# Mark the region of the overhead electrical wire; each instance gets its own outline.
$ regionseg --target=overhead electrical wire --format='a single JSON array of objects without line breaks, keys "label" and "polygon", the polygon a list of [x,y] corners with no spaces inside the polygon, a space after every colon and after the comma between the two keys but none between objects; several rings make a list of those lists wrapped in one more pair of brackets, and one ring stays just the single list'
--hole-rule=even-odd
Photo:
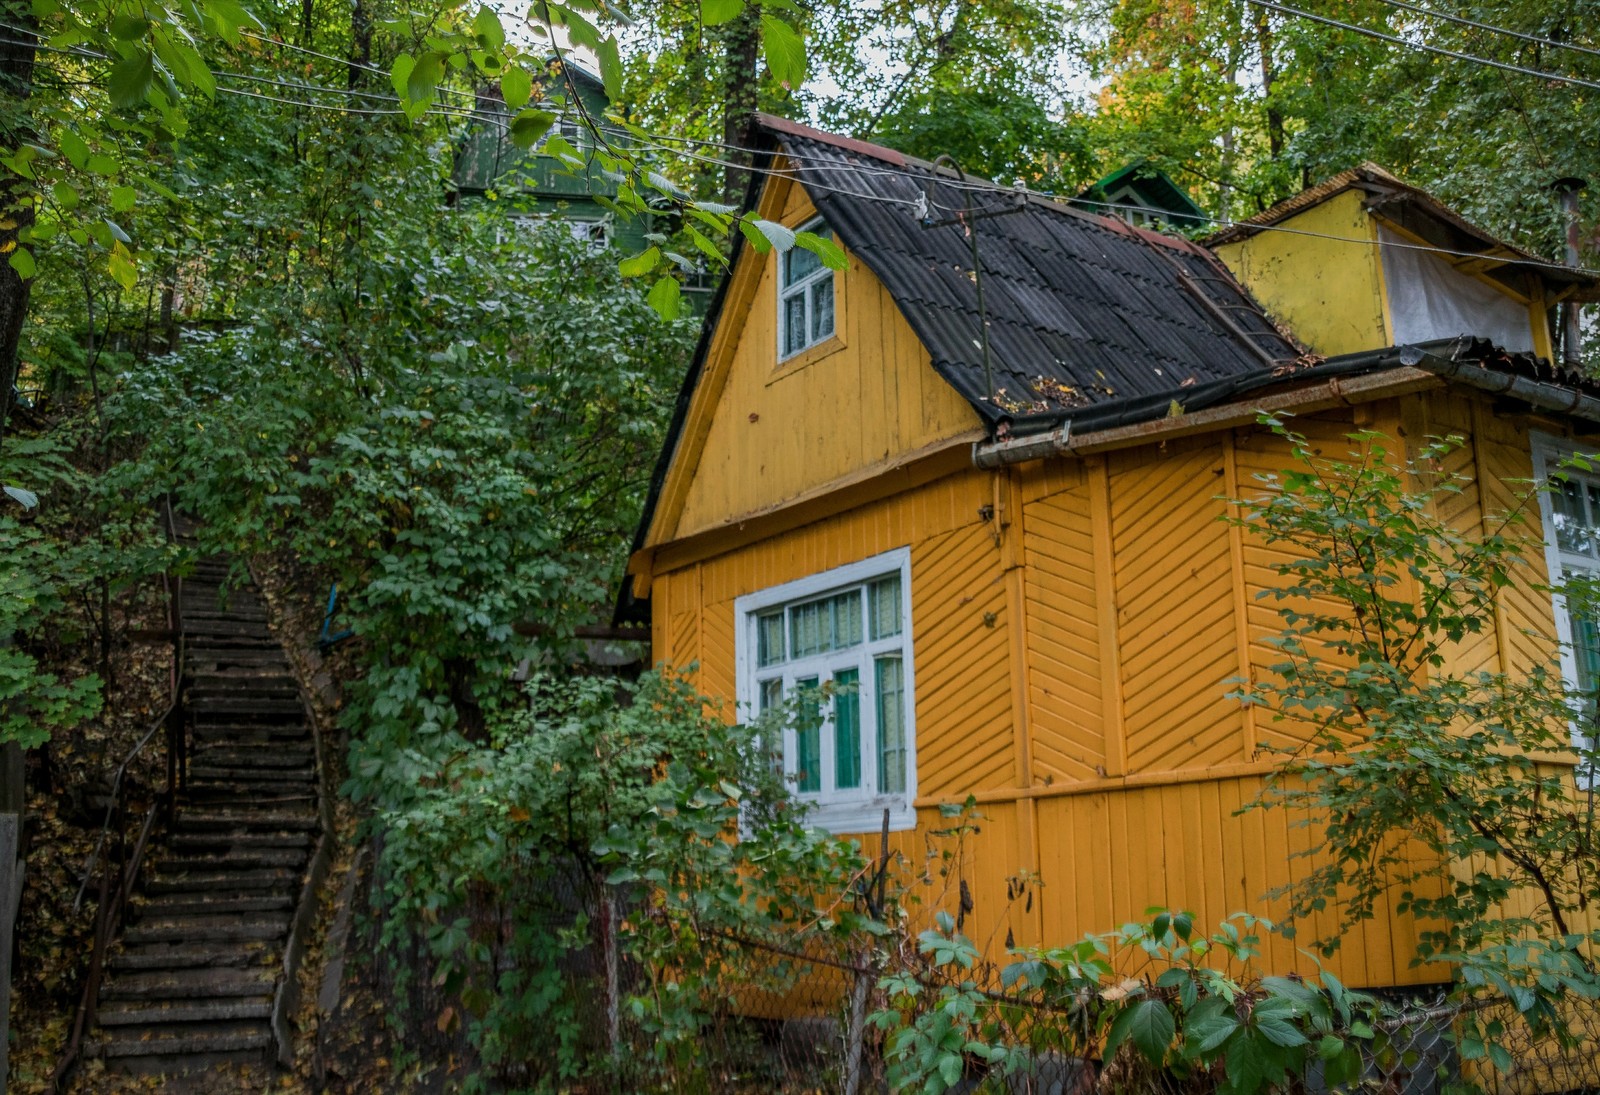
[{"label": "overhead electrical wire", "polygon": [[1477,56],[1423,42],[1411,41],[1399,36],[1335,19],[1269,0],[1245,0],[1255,6],[1319,23],[1399,46],[1559,83],[1600,90],[1600,82]]},{"label": "overhead electrical wire", "polygon": [[1530,43],[1600,57],[1600,49],[1526,33],[1502,26],[1482,22],[1401,0],[1378,0],[1386,5],[1450,23],[1509,37]]},{"label": "overhead electrical wire", "polygon": [[[652,143],[639,143],[638,148],[712,165],[798,181],[815,190],[905,208],[919,208],[923,202],[831,186],[814,179],[801,179],[802,173],[820,168],[779,169],[762,168],[671,146],[688,145],[750,155],[764,155],[765,150],[701,139],[652,134]],[[946,178],[884,165],[850,165],[851,172],[878,177],[901,177],[925,187],[931,181],[946,189],[1003,196],[1008,200],[978,210],[1002,208],[1015,199],[1018,189],[980,180]],[[1500,63],[1414,43],[1265,0],[1247,0],[1252,4],[1390,40],[1409,48],[1421,48],[1504,69],[1600,88],[1600,84]],[[399,104],[398,97],[213,69],[214,77],[249,81],[308,93],[362,98]],[[219,92],[313,110],[360,115],[402,116],[406,111],[311,102],[218,85]],[[1497,263],[1569,271],[1574,267],[1535,258],[1495,255],[1396,241],[1382,245],[1452,257],[1489,260]],[[1255,231],[1276,232],[1366,246],[1377,246],[1373,238],[1348,237],[1279,225],[1258,225],[1201,215],[1197,219],[1224,229],[1242,224]],[[434,103],[423,113],[453,119],[475,121],[508,131],[507,113],[472,111]],[[1144,207],[1068,196],[1029,188],[1021,194],[1120,212],[1149,212]],[[47,52],[108,61],[104,55],[83,48],[63,49],[29,41],[0,38],[0,42],[37,48]],[[350,64],[341,58],[252,34],[254,39],[342,64]],[[788,158],[802,162],[810,160],[823,167],[838,167],[838,162],[830,157],[785,151]],[[929,206],[951,214],[964,211],[929,200]],[[380,68],[355,63],[355,67],[385,75]],[[0,27],[22,33],[32,33],[0,21]],[[1403,0],[1381,0],[1386,3],[1403,4]],[[572,115],[558,115],[564,121]]]}]

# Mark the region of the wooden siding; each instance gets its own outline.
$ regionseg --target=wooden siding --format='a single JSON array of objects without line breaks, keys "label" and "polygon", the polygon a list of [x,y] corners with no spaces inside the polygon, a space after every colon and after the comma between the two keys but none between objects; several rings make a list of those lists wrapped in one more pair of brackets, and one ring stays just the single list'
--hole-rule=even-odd
[{"label": "wooden siding", "polygon": [[[752,249],[745,258],[760,265],[741,315],[725,315],[722,327],[741,331],[737,340],[715,350],[728,360],[707,363],[707,378],[725,377],[719,389],[697,395],[710,419],[692,482],[684,494],[681,513],[658,518],[676,539],[760,511],[904,454],[966,434],[979,425],[975,412],[933,369],[930,359],[879,280],[854,258],[847,271],[834,275],[838,336],[776,367],[778,255],[755,256]],[[770,207],[762,214],[797,228],[816,213],[799,186],[768,187]]]},{"label": "wooden siding", "polygon": [[[1272,917],[1283,909],[1265,895],[1309,870],[1312,832],[1286,809],[1246,810],[1263,792],[1273,758],[1257,746],[1291,746],[1302,733],[1226,698],[1229,678],[1267,674],[1280,656],[1267,640],[1281,629],[1280,602],[1257,595],[1279,583],[1273,565],[1290,555],[1224,519],[1227,498],[1256,493],[1292,460],[1282,440],[1258,428],[1242,428],[1074,459],[1050,460],[990,474],[966,467],[888,497],[866,497],[847,509],[677,564],[655,577],[656,657],[680,666],[697,661],[703,690],[734,696],[734,598],[901,546],[910,546],[919,788],[919,829],[894,835],[890,844],[912,871],[929,863],[929,830],[942,827],[934,807],[975,795],[985,816],[966,839],[959,865],[975,904],[967,931],[978,942],[1065,942],[1138,918],[1150,904],[1193,909],[1207,925],[1241,909]],[[1497,417],[1487,399],[1443,390],[1293,420],[1323,456],[1342,456],[1354,428],[1382,430],[1397,458],[1429,432],[1459,434],[1469,442],[1448,464],[1474,476],[1473,487],[1446,501],[1440,512],[1463,533],[1492,524],[1531,473],[1527,421]],[[1505,593],[1493,628],[1451,652],[1451,667],[1517,668],[1547,654],[1553,622],[1548,596],[1522,585]],[[1413,966],[1414,926],[1381,904],[1376,917],[1352,932],[1328,966],[1350,985],[1426,984],[1440,970]],[[1275,970],[1315,971],[1298,948],[1333,924],[1332,911],[1302,928],[1297,942],[1268,939],[1266,962]],[[924,909],[954,908],[954,882],[948,879],[917,887]],[[1012,900],[1010,879],[1038,878],[1032,909]]]}]

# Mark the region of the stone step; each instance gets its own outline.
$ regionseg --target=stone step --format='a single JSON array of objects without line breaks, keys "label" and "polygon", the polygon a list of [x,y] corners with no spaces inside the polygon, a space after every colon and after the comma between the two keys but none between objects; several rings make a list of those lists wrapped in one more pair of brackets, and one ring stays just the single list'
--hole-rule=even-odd
[{"label": "stone step", "polygon": [[124,933],[124,942],[131,946],[149,943],[164,943],[277,941],[287,937],[290,916],[257,913],[244,916],[236,915],[157,917],[145,917]]},{"label": "stone step", "polygon": [[176,1024],[232,1022],[244,1020],[265,1020],[271,1018],[272,1004],[271,996],[236,998],[218,998],[201,1002],[185,1003],[144,1004],[128,1002],[98,1010],[98,1022],[104,1027],[148,1026],[157,1027]]},{"label": "stone step", "polygon": [[196,722],[215,721],[222,715],[230,720],[246,724],[290,720],[304,722],[306,712],[297,694],[294,698],[276,699],[260,699],[251,697],[207,696],[194,699],[187,705]]},{"label": "stone step", "polygon": [[167,877],[204,871],[237,870],[284,867],[297,868],[302,867],[308,854],[304,848],[257,847],[220,853],[204,853],[179,856],[163,855],[155,859],[153,867],[157,874]]},{"label": "stone step", "polygon": [[232,830],[204,830],[172,834],[167,841],[167,847],[174,852],[205,852],[238,850],[254,848],[286,848],[309,849],[313,838],[306,832],[251,831],[236,829]]},{"label": "stone step", "polygon": [[241,724],[234,722],[209,722],[197,723],[192,727],[194,740],[201,745],[221,744],[226,745],[253,746],[276,744],[305,745],[311,742],[311,729],[304,721],[286,721],[275,724]]},{"label": "stone step", "polygon": [[192,872],[168,876],[160,875],[147,879],[144,885],[145,891],[153,896],[167,894],[191,893],[202,891],[213,893],[224,892],[236,894],[268,892],[291,892],[298,886],[300,871],[283,868],[241,871],[220,871]]},{"label": "stone step", "polygon": [[202,999],[271,996],[276,987],[277,973],[271,966],[254,967],[202,968],[118,973],[102,987],[101,998],[108,1001],[123,1000],[157,1001],[166,1000],[183,1002]]},{"label": "stone step", "polygon": [[253,809],[235,809],[192,810],[180,812],[174,827],[177,832],[250,831],[257,832],[313,831],[321,827],[316,811],[306,810]]},{"label": "stone step", "polygon": [[255,783],[233,784],[209,782],[186,788],[182,802],[189,807],[203,809],[233,805],[245,800],[262,809],[282,809],[315,804],[318,800],[312,784],[299,791],[292,785],[273,785],[267,788]]},{"label": "stone step", "polygon": [[260,764],[222,767],[212,763],[200,764],[197,759],[190,762],[189,773],[191,786],[208,781],[223,783],[254,783],[264,789],[289,784],[314,784],[316,776],[315,768],[310,766],[289,768]]},{"label": "stone step", "polygon": [[233,1022],[181,1024],[139,1032],[129,1030],[104,1036],[96,1044],[97,1053],[109,1062],[119,1058],[184,1058],[185,1065],[197,1055],[230,1052],[251,1051],[264,1055],[273,1042],[270,1024],[262,1020]]},{"label": "stone step", "polygon": [[315,752],[310,746],[300,747],[283,744],[269,746],[265,743],[241,745],[218,741],[196,749],[190,755],[191,768],[203,766],[233,769],[305,769],[315,773]]},{"label": "stone step", "polygon": [[196,671],[204,670],[241,669],[266,667],[283,669],[288,666],[288,659],[281,647],[271,648],[238,648],[206,642],[191,642],[186,645],[186,664]]},{"label": "stone step", "polygon": [[278,942],[257,940],[241,942],[150,943],[128,946],[110,958],[108,965],[113,970],[140,971],[167,971],[188,968],[206,968],[271,966],[282,959],[282,946]]}]

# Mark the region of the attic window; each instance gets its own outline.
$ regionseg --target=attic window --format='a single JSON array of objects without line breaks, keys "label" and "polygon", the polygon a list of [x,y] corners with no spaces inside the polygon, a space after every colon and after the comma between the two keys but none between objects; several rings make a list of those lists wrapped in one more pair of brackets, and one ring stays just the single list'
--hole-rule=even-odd
[{"label": "attic window", "polygon": [[[799,247],[793,247],[779,256],[779,360],[786,359],[833,336],[835,332],[834,282],[833,271],[827,268],[814,253]],[[828,232],[822,220],[817,218],[801,226],[798,230],[820,234]]]}]

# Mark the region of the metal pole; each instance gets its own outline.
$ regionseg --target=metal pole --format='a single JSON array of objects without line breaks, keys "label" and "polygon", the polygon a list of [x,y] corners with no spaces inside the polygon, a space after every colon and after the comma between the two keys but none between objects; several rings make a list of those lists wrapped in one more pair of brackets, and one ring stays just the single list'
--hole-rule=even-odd
[{"label": "metal pole", "polygon": [[[1566,221],[1566,240],[1564,260],[1567,266],[1579,267],[1579,193],[1588,186],[1584,179],[1573,177],[1566,177],[1556,181],[1551,187],[1559,194]],[[1563,319],[1562,352],[1563,364],[1574,369],[1581,365],[1581,332],[1579,320],[1579,304],[1569,299],[1562,306]]]}]

